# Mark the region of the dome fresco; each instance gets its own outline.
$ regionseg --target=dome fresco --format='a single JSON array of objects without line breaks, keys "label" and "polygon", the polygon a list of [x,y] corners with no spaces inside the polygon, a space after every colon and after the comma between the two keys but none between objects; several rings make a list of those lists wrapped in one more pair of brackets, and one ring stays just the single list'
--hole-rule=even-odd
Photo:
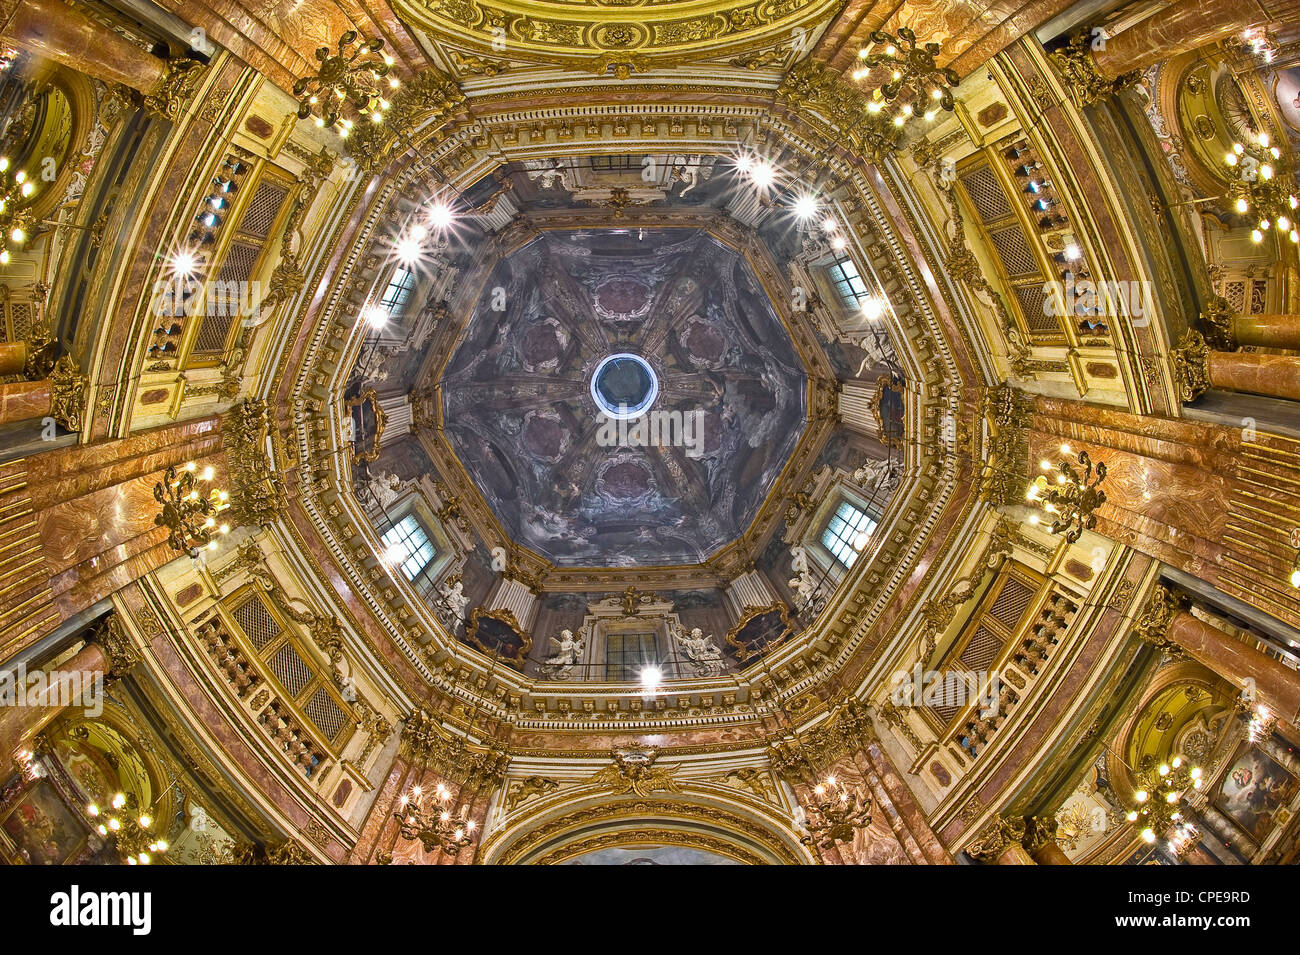
[{"label": "dome fresco", "polygon": [[[628,566],[697,563],[735,538],[747,527],[798,438],[805,414],[806,377],[780,319],[743,258],[702,231],[656,230],[639,237],[552,231],[505,257],[488,278],[464,334],[439,379],[446,435],[461,461],[516,541],[558,564]],[[647,396],[654,381],[658,396],[642,417],[618,427],[593,400],[592,378],[605,358],[624,352],[645,356],[648,371],[633,363],[625,385],[607,365],[600,386],[625,405]],[[504,289],[505,310],[492,310],[494,289]]]}]

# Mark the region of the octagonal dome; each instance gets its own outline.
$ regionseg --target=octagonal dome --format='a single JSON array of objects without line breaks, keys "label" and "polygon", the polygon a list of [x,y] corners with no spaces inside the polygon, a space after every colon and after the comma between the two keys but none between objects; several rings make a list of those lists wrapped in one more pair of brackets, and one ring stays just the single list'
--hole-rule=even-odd
[{"label": "octagonal dome", "polygon": [[549,231],[503,257],[486,281],[464,334],[440,377],[445,436],[512,539],[558,565],[620,566],[698,563],[739,536],[747,528],[795,446],[806,421],[806,374],[775,308],[743,256],[701,229],[603,229]]}]

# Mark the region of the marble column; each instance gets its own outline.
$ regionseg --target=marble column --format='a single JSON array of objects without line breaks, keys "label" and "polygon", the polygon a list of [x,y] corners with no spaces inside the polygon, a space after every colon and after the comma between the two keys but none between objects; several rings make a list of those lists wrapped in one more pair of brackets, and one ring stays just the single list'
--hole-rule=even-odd
[{"label": "marble column", "polygon": [[145,93],[152,91],[165,74],[166,67],[162,60],[92,19],[63,0],[18,0],[5,19],[0,12],[0,38],[77,71],[111,84],[119,83]]},{"label": "marble column", "polygon": [[1104,48],[1092,52],[1093,65],[1104,79],[1113,80],[1128,72],[1139,70],[1182,53],[1203,47],[1240,33],[1246,29],[1266,24],[1293,20],[1300,12],[1300,0],[1176,0],[1154,14],[1106,41]]},{"label": "marble column", "polygon": [[122,674],[138,661],[138,657],[125,630],[116,618],[110,617],[88,636],[86,644],[71,657],[47,672],[44,690],[33,699],[27,699],[27,688],[14,676],[19,705],[0,707],[0,777],[8,769],[15,754],[68,707],[76,704],[85,698],[87,689],[93,682]]},{"label": "marble column", "polygon": [[1249,314],[1232,316],[1229,319],[1232,336],[1239,345],[1300,350],[1300,315],[1284,314]]},{"label": "marble column", "polygon": [[1160,648],[1181,650],[1207,668],[1239,687],[1246,687],[1248,680],[1253,682],[1257,699],[1281,720],[1294,726],[1300,721],[1300,674],[1256,648],[1181,609],[1174,595],[1164,587],[1157,587],[1145,612],[1135,624],[1134,633],[1143,640]]},{"label": "marble column", "polygon": [[1022,843],[1025,837],[1026,822],[1023,818],[995,816],[983,832],[966,849],[967,854],[976,860],[997,865],[1037,865]]},{"label": "marble column", "polygon": [[1177,381],[1184,401],[1193,401],[1210,388],[1214,388],[1300,401],[1300,356],[1218,351],[1210,348],[1201,334],[1193,329],[1185,335],[1173,353]]},{"label": "marble column", "polygon": [[1168,638],[1205,666],[1241,687],[1247,679],[1253,679],[1259,699],[1285,722],[1295,725],[1300,721],[1300,674],[1266,654],[1186,612],[1179,612],[1168,628]]},{"label": "marble column", "polygon": [[25,341],[10,343],[0,343],[0,375],[13,375],[22,373],[26,364],[28,353],[28,347]]},{"label": "marble column", "polygon": [[45,417],[49,415],[52,407],[53,392],[52,383],[47,379],[33,382],[19,382],[0,385],[0,424]]}]

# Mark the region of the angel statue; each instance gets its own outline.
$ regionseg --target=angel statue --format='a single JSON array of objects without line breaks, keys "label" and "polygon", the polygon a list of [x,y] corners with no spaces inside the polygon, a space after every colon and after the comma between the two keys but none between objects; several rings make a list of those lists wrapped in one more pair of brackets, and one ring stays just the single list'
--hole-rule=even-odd
[{"label": "angel statue", "polygon": [[809,611],[816,613],[820,611],[823,599],[820,587],[812,579],[811,574],[806,567],[794,577],[788,580],[788,584],[794,595],[795,604],[800,612]]},{"label": "angel statue", "polygon": [[887,459],[872,459],[865,463],[854,472],[853,479],[864,488],[875,487],[881,496],[886,496],[892,493],[898,486],[901,476],[902,468],[898,462]]},{"label": "angel statue", "polygon": [[540,669],[543,675],[552,679],[566,680],[572,673],[572,669],[578,662],[584,646],[582,639],[566,628],[562,630],[559,637],[550,637],[551,654]]},{"label": "angel statue", "polygon": [[688,634],[682,629],[677,630],[677,640],[699,677],[715,677],[722,671],[722,652],[714,643],[711,635],[705,636],[701,628],[695,627]]},{"label": "angel statue", "polygon": [[442,601],[457,621],[464,621],[469,598],[464,592],[464,586],[460,579],[445,581],[439,588]]}]

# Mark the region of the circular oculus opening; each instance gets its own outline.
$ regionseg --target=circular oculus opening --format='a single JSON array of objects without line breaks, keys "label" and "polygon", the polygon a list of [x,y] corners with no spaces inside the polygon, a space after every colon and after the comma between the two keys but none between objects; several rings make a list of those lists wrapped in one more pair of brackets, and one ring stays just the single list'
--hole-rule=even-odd
[{"label": "circular oculus opening", "polygon": [[591,380],[591,393],[594,401],[604,414],[614,419],[623,420],[634,418],[645,412],[657,398],[659,387],[657,377],[648,363],[642,357],[629,353],[620,353],[607,356],[597,366]]}]

